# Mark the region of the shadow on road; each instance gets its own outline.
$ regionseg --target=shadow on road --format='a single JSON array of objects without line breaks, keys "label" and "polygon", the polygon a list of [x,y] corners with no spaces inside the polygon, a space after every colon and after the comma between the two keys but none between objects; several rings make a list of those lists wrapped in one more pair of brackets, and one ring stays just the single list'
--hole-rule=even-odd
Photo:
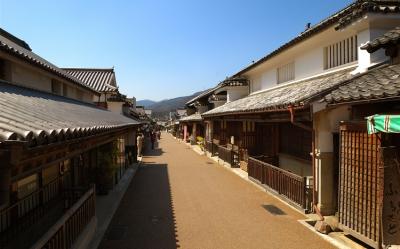
[{"label": "shadow on road", "polygon": [[[178,242],[176,236],[176,229],[175,218],[168,174],[168,169],[166,164],[145,164],[141,166],[136,175],[133,179],[107,231],[99,248],[131,248],[146,249],[155,248],[172,249],[179,248]],[[146,152],[148,156],[152,154],[161,153],[157,150],[153,153]]]}]

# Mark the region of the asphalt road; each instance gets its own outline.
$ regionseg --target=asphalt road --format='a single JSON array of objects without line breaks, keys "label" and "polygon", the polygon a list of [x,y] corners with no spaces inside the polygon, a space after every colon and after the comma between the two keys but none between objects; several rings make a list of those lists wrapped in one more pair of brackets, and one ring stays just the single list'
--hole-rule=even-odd
[{"label": "asphalt road", "polygon": [[143,160],[143,164],[132,181],[103,239],[100,248],[105,249],[129,249],[133,248],[150,249],[191,248],[195,249],[252,248],[258,249],[267,248],[298,248],[317,249],[334,248],[333,246],[300,224],[298,220],[305,217],[266,193],[204,156],[199,155],[169,135],[164,133],[157,149],[148,151]]}]

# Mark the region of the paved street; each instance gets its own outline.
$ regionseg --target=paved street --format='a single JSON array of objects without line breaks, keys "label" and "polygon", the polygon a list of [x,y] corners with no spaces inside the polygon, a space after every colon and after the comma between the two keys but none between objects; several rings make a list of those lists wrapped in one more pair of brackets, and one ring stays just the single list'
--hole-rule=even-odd
[{"label": "paved street", "polygon": [[99,248],[126,249],[130,248],[153,249],[186,248],[202,249],[243,248],[319,248],[335,248],[296,221],[305,217],[256,187],[204,156],[200,156],[168,134],[164,133],[157,149],[148,153],[143,159],[144,164],[133,179],[121,203]]}]

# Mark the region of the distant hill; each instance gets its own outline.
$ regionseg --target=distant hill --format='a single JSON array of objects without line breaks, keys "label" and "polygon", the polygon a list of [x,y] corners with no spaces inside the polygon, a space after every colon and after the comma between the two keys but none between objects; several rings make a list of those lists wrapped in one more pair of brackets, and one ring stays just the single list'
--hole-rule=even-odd
[{"label": "distant hill", "polygon": [[151,105],[156,103],[156,101],[145,99],[147,100],[140,100],[136,102],[137,107],[138,106],[142,106],[146,107],[151,106]]},{"label": "distant hill", "polygon": [[[175,111],[176,109],[183,108],[185,107],[185,103],[196,96],[200,94],[202,92],[197,92],[189,96],[185,96],[159,101],[157,102],[149,100],[137,101],[137,105],[143,105],[147,108],[152,110],[152,116],[156,118],[163,119],[168,119],[169,117],[169,112],[171,111]],[[152,104],[148,105],[142,104],[148,102],[149,103],[153,102]]]}]

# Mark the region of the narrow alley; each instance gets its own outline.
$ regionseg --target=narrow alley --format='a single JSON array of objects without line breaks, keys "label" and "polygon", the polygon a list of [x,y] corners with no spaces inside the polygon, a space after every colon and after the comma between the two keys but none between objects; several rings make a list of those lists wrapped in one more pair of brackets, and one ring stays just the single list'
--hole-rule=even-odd
[{"label": "narrow alley", "polygon": [[302,225],[297,221],[305,217],[258,188],[247,182],[206,157],[198,155],[184,144],[175,139],[171,135],[164,133],[157,149],[148,151],[137,174],[133,179],[107,231],[99,248],[116,248],[120,249],[137,248],[164,248],[258,248],[334,248],[328,243]]}]

